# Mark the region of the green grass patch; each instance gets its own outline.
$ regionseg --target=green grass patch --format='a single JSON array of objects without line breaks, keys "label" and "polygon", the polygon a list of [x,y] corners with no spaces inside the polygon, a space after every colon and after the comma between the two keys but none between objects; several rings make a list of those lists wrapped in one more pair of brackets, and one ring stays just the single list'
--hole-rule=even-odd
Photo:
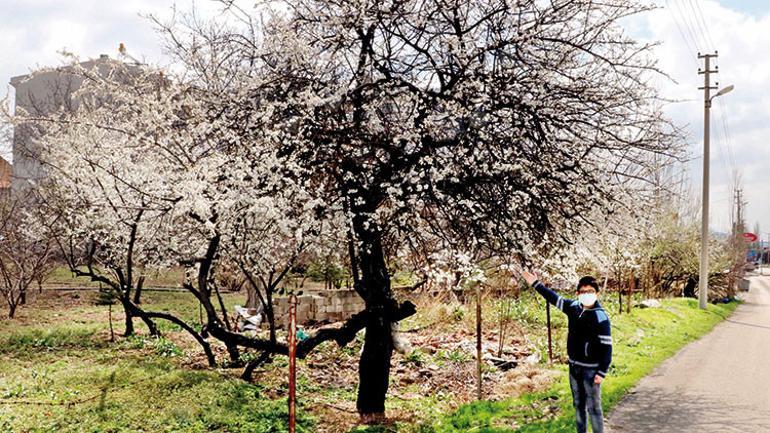
[{"label": "green grass patch", "polygon": [[98,329],[94,326],[85,326],[74,325],[51,328],[37,327],[22,328],[0,337],[0,353],[16,353],[22,355],[31,351],[49,351],[65,349],[85,349],[102,347],[106,344],[95,336]]},{"label": "green grass patch", "polygon": [[[175,432],[281,433],[287,431],[287,405],[285,399],[272,399],[265,395],[263,388],[208,370],[196,371],[179,369],[168,356],[143,353],[129,354],[117,347],[113,349],[104,349],[101,357],[95,352],[82,351],[78,356],[53,356],[30,363],[12,360],[4,365],[0,379],[0,432],[131,432],[152,431]],[[300,407],[298,432],[308,433],[314,431],[314,423],[306,414],[305,407]]]}]

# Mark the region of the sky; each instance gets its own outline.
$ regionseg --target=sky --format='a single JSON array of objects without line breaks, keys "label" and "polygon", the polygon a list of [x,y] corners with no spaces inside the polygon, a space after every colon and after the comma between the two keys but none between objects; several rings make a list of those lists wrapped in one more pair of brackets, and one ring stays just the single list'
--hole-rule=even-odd
[{"label": "sky", "polygon": [[737,0],[668,0],[658,2],[659,9],[635,18],[628,28],[631,34],[643,39],[661,42],[654,51],[660,66],[672,79],[659,79],[656,84],[665,97],[680,101],[666,106],[666,113],[674,122],[685,127],[692,159],[688,165],[692,189],[698,200],[701,196],[703,153],[703,91],[697,88],[703,86],[703,75],[697,73],[704,61],[696,59],[698,52],[718,52],[717,64],[719,72],[713,76],[720,88],[733,84],[736,90],[714,99],[711,115],[711,159],[710,227],[715,230],[729,231],[735,179],[739,179],[747,205],[745,214],[748,228],[753,230],[755,223],[759,222],[762,238],[770,240],[770,196],[770,148],[766,145],[770,134],[770,94],[770,56],[766,53],[770,42],[770,2]]},{"label": "sky", "polygon": [[[671,78],[658,77],[656,83],[663,95],[678,102],[667,105],[664,111],[674,122],[685,127],[691,160],[686,166],[696,200],[700,200],[703,147],[703,96],[701,90],[703,76],[698,74],[697,52],[719,52],[717,81],[721,87],[734,83],[735,91],[716,99],[711,119],[711,228],[729,232],[733,185],[738,172],[747,203],[746,218],[749,228],[759,222],[763,238],[770,239],[770,149],[765,143],[770,136],[770,57],[767,53],[770,38],[770,2],[763,0],[659,0],[657,9],[624,22],[629,34],[640,39],[660,42],[654,51],[660,66]],[[116,58],[118,45],[123,42],[132,56],[158,65],[167,62],[158,36],[146,15],[153,14],[170,19],[173,5],[185,10],[193,4],[193,0],[124,0],[116,3],[99,0],[0,0],[0,54],[0,98],[12,91],[8,83],[11,77],[25,74],[38,66],[55,66],[63,63],[60,51],[65,50],[90,59],[104,53]],[[197,0],[194,5],[210,16],[217,14],[219,6],[211,0]]]}]

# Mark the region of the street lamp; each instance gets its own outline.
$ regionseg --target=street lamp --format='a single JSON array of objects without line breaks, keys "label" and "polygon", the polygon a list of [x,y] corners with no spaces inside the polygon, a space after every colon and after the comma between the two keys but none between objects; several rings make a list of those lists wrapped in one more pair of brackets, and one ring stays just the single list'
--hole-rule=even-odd
[{"label": "street lamp", "polygon": [[710,98],[712,99],[716,97],[724,95],[730,92],[734,89],[734,85],[730,85],[726,87],[725,87],[720,90],[712,97]]},{"label": "street lamp", "polygon": [[708,267],[708,245],[709,239],[708,224],[709,200],[710,136],[710,109],[714,98],[730,93],[734,88],[733,84],[725,87],[712,96],[709,96],[710,91],[709,78],[709,56],[706,55],[705,83],[704,88],[705,97],[704,106],[704,137],[703,182],[702,217],[701,253],[699,283],[699,307],[706,310],[707,302],[708,278],[709,274]]}]

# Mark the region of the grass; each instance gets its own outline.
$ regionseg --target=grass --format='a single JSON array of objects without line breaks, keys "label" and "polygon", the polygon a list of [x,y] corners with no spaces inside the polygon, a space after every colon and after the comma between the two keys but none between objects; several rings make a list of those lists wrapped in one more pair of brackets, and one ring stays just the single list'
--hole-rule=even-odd
[{"label": "grass", "polygon": [[[52,292],[45,295],[56,296],[22,308],[18,320],[0,320],[0,433],[43,432],[137,432],[148,431],[179,432],[278,433],[286,431],[287,407],[284,393],[261,385],[245,383],[237,378],[238,371],[197,369],[200,348],[183,332],[175,332],[174,326],[164,321],[157,321],[168,337],[149,338],[144,324],[137,319],[134,324],[141,335],[110,342],[106,319],[107,307],[94,305],[95,292]],[[183,293],[147,292],[143,298],[147,307],[155,311],[169,311],[196,325],[198,318],[198,309],[191,295]],[[298,432],[314,432],[315,421],[300,407]],[[229,306],[243,301],[243,294],[224,294],[225,301]],[[115,318],[116,334],[123,331],[122,318]],[[114,313],[120,317],[120,306],[115,306]]]},{"label": "grass", "polygon": [[[259,383],[250,385],[236,378],[238,370],[200,369],[200,348],[173,324],[158,321],[165,338],[148,338],[140,320],[135,324],[142,335],[110,342],[106,322],[106,307],[92,304],[94,293],[54,291],[21,310],[18,320],[0,322],[0,433],[43,432],[239,432],[276,433],[286,431],[286,357],[278,357],[261,373]],[[550,385],[550,378],[538,391],[513,398],[459,405],[457,388],[473,386],[467,375],[445,389],[429,390],[424,382],[400,383],[395,373],[386,407],[389,414],[401,414],[394,426],[351,429],[357,415],[328,407],[336,406],[348,410],[355,408],[356,373],[340,366],[339,359],[355,367],[362,342],[362,334],[344,350],[330,344],[320,347],[311,360],[299,361],[300,432],[412,433],[501,432],[571,432],[574,424],[565,366],[556,363],[559,380]],[[711,306],[707,312],[700,311],[693,300],[675,299],[663,301],[664,308],[640,310],[617,316],[617,305],[610,299],[604,305],[612,314],[615,360],[603,389],[605,409],[610,410],[636,382],[682,346],[707,332],[735,308],[735,304]],[[402,323],[402,329],[425,326],[427,335],[445,337],[458,332],[466,339],[476,326],[473,308],[457,304],[434,302],[420,307],[420,313]],[[464,371],[474,364],[468,352],[450,345],[431,354],[417,349],[393,360],[394,369],[402,364],[408,373],[431,366],[443,371]],[[514,322],[542,358],[545,354],[545,313],[541,299],[526,291],[514,309]],[[143,299],[149,310],[172,312],[190,323],[198,324],[198,307],[191,295],[185,293],[147,292]],[[555,352],[563,355],[566,326],[564,316],[553,310]],[[497,299],[487,299],[484,309],[485,332],[494,334]],[[244,294],[224,294],[227,307],[243,302]],[[313,362],[327,365],[325,372],[308,364]],[[122,320],[115,318],[116,333],[122,332]]]},{"label": "grass", "polygon": [[[710,305],[706,311],[699,310],[696,299],[671,299],[663,301],[663,309],[635,309],[632,313],[612,317],[614,349],[613,363],[603,387],[603,409],[608,413],[638,381],[664,360],[676,353],[681,347],[704,335],[733,311],[737,303]],[[574,413],[572,407],[566,367],[562,365],[556,367],[562,374],[562,378],[546,391],[522,396],[515,399],[499,401],[483,401],[469,404],[435,422],[414,426],[402,431],[411,431],[423,433],[450,433],[471,431],[485,433],[519,432],[524,433],[553,433],[574,431]]]},{"label": "grass", "polygon": [[[131,432],[152,431],[175,432],[246,432],[277,433],[286,431],[287,412],[285,398],[273,398],[263,386],[246,383],[217,370],[193,370],[180,368],[179,362],[185,355],[182,349],[167,339],[146,339],[135,337],[108,344],[95,331],[81,325],[62,324],[49,332],[36,328],[22,329],[4,336],[0,342],[3,351],[0,355],[0,432]],[[313,432],[314,422],[301,409],[298,432]]]}]

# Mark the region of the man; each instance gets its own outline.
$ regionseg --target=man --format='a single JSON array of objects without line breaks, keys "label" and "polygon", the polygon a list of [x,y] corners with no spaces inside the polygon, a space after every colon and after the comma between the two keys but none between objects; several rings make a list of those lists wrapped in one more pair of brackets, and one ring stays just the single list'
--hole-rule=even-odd
[{"label": "man", "polygon": [[597,300],[599,287],[595,279],[589,276],[581,278],[577,285],[578,300],[563,298],[540,282],[536,274],[525,271],[522,275],[526,282],[550,303],[565,313],[568,318],[568,352],[570,385],[573,397],[573,404],[576,410],[576,425],[578,433],[586,433],[589,416],[594,433],[603,433],[603,416],[601,404],[601,384],[605,377],[611,362],[612,352],[612,342],[609,318]]}]

